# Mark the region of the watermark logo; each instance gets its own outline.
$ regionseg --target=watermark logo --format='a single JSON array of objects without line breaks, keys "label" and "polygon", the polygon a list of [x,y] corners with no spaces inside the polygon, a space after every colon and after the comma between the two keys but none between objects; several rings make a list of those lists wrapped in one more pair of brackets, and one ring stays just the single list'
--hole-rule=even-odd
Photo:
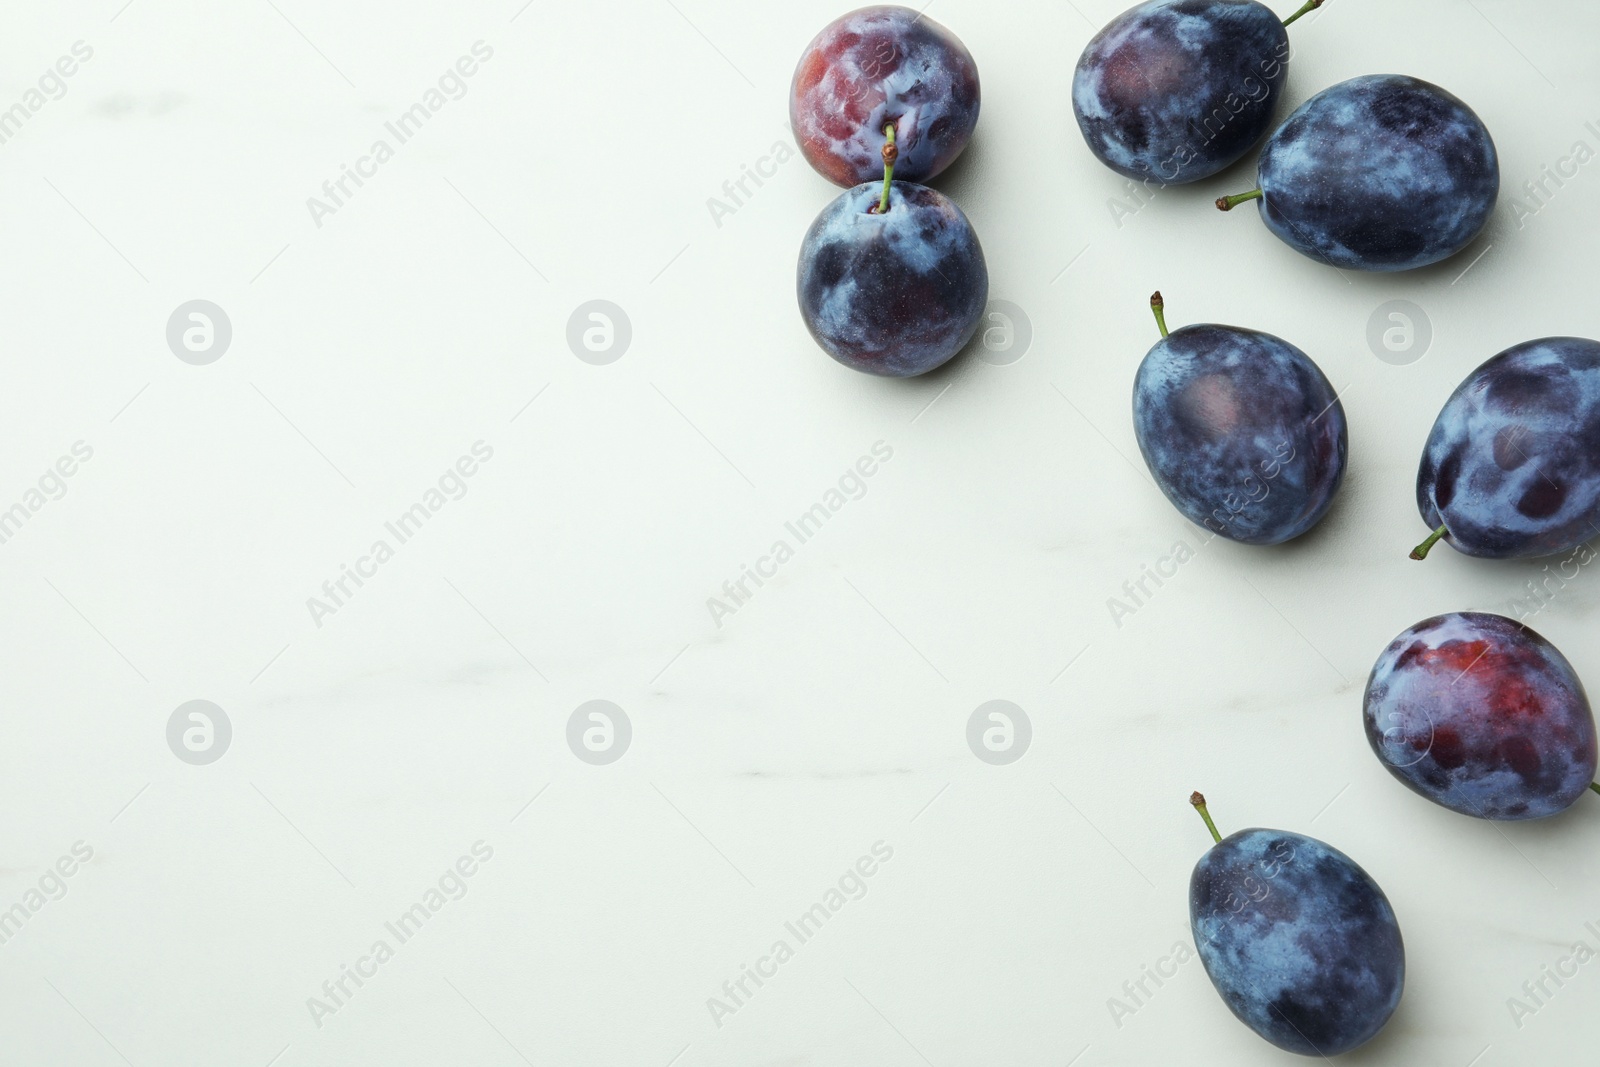
[{"label": "watermark logo", "polygon": [[66,897],[69,887],[68,880],[94,857],[94,848],[81,839],[73,843],[68,852],[61,855],[53,865],[44,868],[44,872],[10,907],[0,908],[0,945],[8,944],[32,919],[45,905]]},{"label": "watermark logo", "polygon": [[169,348],[181,360],[192,365],[201,366],[216,362],[225,354],[231,344],[232,334],[231,320],[223,309],[212,301],[196,299],[186,302],[173,311],[167,323],[166,335]]},{"label": "watermark logo", "polygon": [[966,731],[969,748],[978,759],[990,765],[1000,766],[1012,764],[1021,759],[1030,746],[1033,733],[1030,718],[1020,706],[1005,700],[992,700],[979,706],[969,718]]},{"label": "watermark logo", "polygon": [[87,63],[94,55],[94,49],[82,39],[73,43],[69,55],[61,55],[54,65],[45,69],[38,77],[35,85],[24,90],[19,100],[7,107],[0,103],[0,144],[8,143],[38,113],[49,103],[62,99],[68,92],[68,80],[77,73],[83,63]]},{"label": "watermark logo", "polygon": [[729,1018],[735,1015],[770,981],[778,977],[782,966],[795,957],[798,949],[816,937],[826,923],[849,904],[863,899],[869,892],[869,882],[893,857],[895,848],[884,840],[877,840],[803,911],[783,925],[783,935],[775,939],[763,954],[756,956],[753,963],[740,963],[736,976],[724,981],[717,995],[707,998],[706,1005],[715,1029],[721,1029]]},{"label": "watermark logo", "polygon": [[577,758],[586,763],[598,766],[611,764],[622,758],[631,745],[632,733],[631,720],[621,707],[610,701],[597,699],[586,702],[573,711],[567,722],[566,734],[569,747]]},{"label": "watermark logo", "polygon": [[356,158],[354,164],[342,163],[338,175],[325,180],[318,195],[307,197],[306,204],[311,221],[319,231],[327,219],[342,210],[369,181],[377,177],[381,168],[396,156],[398,148],[417,136],[432,118],[452,102],[461,100],[469,91],[468,81],[494,56],[494,49],[481,39],[470,47],[470,54],[462,54],[452,66],[446,68],[409,108],[384,124],[383,135],[374,139],[366,153]]},{"label": "watermark logo", "polygon": [[1367,336],[1369,347],[1375,356],[1387,364],[1398,366],[1413,364],[1422,359],[1430,347],[1433,336],[1431,321],[1421,307],[1408,300],[1393,300],[1383,304],[1374,310],[1368,321]]},{"label": "watermark logo", "polygon": [[765,553],[755,559],[753,565],[743,564],[738,575],[723,582],[721,596],[708,597],[706,604],[711,618],[718,630],[722,628],[724,618],[735,614],[750,602],[756,592],[777,576],[781,567],[795,557],[798,548],[813,539],[821,529],[849,503],[863,498],[868,491],[868,483],[894,455],[894,449],[886,441],[878,440],[851,467],[847,468],[810,508],[784,524],[784,534],[776,539]]},{"label": "watermark logo", "polygon": [[384,534],[373,541],[366,552],[350,563],[342,564],[337,575],[324,581],[320,596],[307,597],[306,606],[311,620],[316,628],[321,629],[326,618],[335,615],[349,604],[357,591],[378,575],[382,566],[395,557],[398,549],[409,542],[451,502],[461,500],[469,492],[469,481],[495,456],[493,447],[481,439],[470,446],[469,453],[459,456],[415,502],[384,525]]},{"label": "watermark logo", "polygon": [[318,992],[307,998],[306,1005],[311,1022],[320,1030],[327,1018],[336,1014],[394,957],[398,949],[412,939],[449,904],[463,899],[469,892],[469,881],[494,857],[494,848],[481,838],[441,872],[438,878],[393,919],[384,923],[384,935],[375,939],[367,951],[350,964],[341,963],[337,974],[325,981]]},{"label": "watermark logo", "polygon": [[740,211],[769,180],[775,177],[782,166],[795,156],[795,150],[784,141],[775,141],[765,152],[751,163],[742,164],[738,175],[725,181],[720,190],[721,196],[707,197],[706,206],[716,229],[722,228],[725,219]]},{"label": "watermark logo", "polygon": [[1526,227],[1529,220],[1539,214],[1570,184],[1580,177],[1585,167],[1596,158],[1597,153],[1589,138],[1600,144],[1600,124],[1591,120],[1584,125],[1585,137],[1575,141],[1567,153],[1550,164],[1542,165],[1537,175],[1523,183],[1520,190],[1510,190],[1509,206],[1519,232]]},{"label": "watermark logo", "polygon": [[1401,769],[1413,766],[1429,756],[1434,738],[1434,723],[1426,708],[1407,705],[1389,710],[1377,725],[1381,727],[1384,747],[1384,762],[1392,768]]},{"label": "watermark logo", "polygon": [[622,358],[631,343],[631,322],[625,311],[616,304],[606,300],[591,300],[579,306],[569,318],[566,332],[568,346],[576,357],[586,363],[598,366],[608,365]]},{"label": "watermark logo", "polygon": [[1518,621],[1525,624],[1548,608],[1555,598],[1567,589],[1597,557],[1597,551],[1587,543],[1578,545],[1570,555],[1553,564],[1546,564],[1537,577],[1526,580],[1524,586],[1527,596],[1513,599],[1506,614],[1515,614]]},{"label": "watermark logo", "polygon": [[1568,982],[1578,977],[1581,968],[1598,955],[1592,944],[1600,944],[1600,927],[1591,921],[1584,924],[1584,933],[1588,936],[1574,941],[1566,952],[1551,963],[1541,965],[1536,976],[1524,982],[1521,987],[1522,996],[1508,996],[1506,1003],[1513,1023],[1518,1031],[1524,1027],[1526,1018],[1537,1015]]},{"label": "watermark logo", "polygon": [[[1139,575],[1124,582],[1119,596],[1115,595],[1106,600],[1107,609],[1116,628],[1123,628],[1126,619],[1136,614],[1150,603],[1156,592],[1177,575],[1183,565],[1195,558],[1197,551],[1184,540],[1178,540],[1167,553],[1157,558],[1153,563],[1141,565]],[[1200,545],[1204,548],[1215,535],[1209,535]]]},{"label": "watermark logo", "polygon": [[15,503],[7,506],[0,500],[0,544],[8,543],[34,515],[47,504],[65,496],[68,490],[68,481],[94,454],[93,447],[80,439],[71,446],[70,453],[61,456],[41,474],[34,486],[30,486]]},{"label": "watermark logo", "polygon": [[1011,302],[997,299],[989,301],[981,320],[979,337],[981,347],[976,356],[984,362],[998,367],[1013,364],[1023,357],[1031,346],[1033,333],[1030,319],[1021,307]]},{"label": "watermark logo", "polygon": [[225,711],[215,703],[205,700],[191,700],[176,708],[167,721],[166,734],[169,747],[178,758],[188,764],[199,766],[215,762],[223,756],[231,745],[232,735],[231,721]]},{"label": "watermark logo", "polygon": [[1107,1007],[1117,1030],[1123,1029],[1125,1019],[1135,1015],[1150,1003],[1156,993],[1170,980],[1176,977],[1182,965],[1195,958],[1195,952],[1189,945],[1177,940],[1164,955],[1156,959],[1153,964],[1141,964],[1138,976],[1125,981],[1120,988],[1121,995],[1108,998]]}]

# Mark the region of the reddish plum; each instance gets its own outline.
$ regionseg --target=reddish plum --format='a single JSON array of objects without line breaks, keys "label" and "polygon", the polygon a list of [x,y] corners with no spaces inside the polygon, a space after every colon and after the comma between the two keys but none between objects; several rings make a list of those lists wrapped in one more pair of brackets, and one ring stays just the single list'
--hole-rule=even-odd
[{"label": "reddish plum", "polygon": [[1464,612],[1432,617],[1406,630],[1387,646],[1374,667],[1366,690],[1363,719],[1369,744],[1389,772],[1413,791],[1455,812],[1492,820],[1532,820],[1565,811],[1592,785],[1597,767],[1596,727],[1583,687],[1568,661],[1543,637],[1513,620],[1495,614]]},{"label": "reddish plum", "polygon": [[849,188],[880,176],[886,125],[894,125],[899,150],[898,175],[904,181],[926,182],[948,167],[967,145],[979,117],[980,95],[977,67],[964,45],[946,28],[914,10],[897,6],[874,6],[851,12],[826,26],[805,50],[794,74],[790,96],[791,125],[803,154],[817,171],[836,184]]}]

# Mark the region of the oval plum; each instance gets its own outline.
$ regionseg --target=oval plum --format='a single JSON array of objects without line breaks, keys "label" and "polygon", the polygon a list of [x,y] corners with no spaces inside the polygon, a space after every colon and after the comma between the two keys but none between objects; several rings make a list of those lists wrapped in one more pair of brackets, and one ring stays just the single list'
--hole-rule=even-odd
[{"label": "oval plum", "polygon": [[1220,841],[1194,866],[1189,893],[1191,926],[1198,954],[1218,993],[1236,1016],[1259,1036],[1285,1050],[1304,1055],[1335,1056],[1365,1043],[1380,1031],[1398,1007],[1404,986],[1405,964],[1403,940],[1393,909],[1377,883],[1348,856],[1319,840],[1286,831],[1247,828]]},{"label": "oval plum", "polygon": [[1599,758],[1594,718],[1580,680],[1562,654],[1534,630],[1496,614],[1465,612],[1432,617],[1404,631],[1387,646],[1372,670],[1365,693],[1363,721],[1368,743],[1388,771],[1411,790],[1455,812],[1491,820],[1532,820],[1565,811],[1591,787]]},{"label": "oval plum", "polygon": [[1186,184],[1214,175],[1243,157],[1268,131],[1288,72],[1289,42],[1283,21],[1257,0],[1149,0],[1119,15],[1088,43],[1077,64],[1072,87],[1073,114],[1090,149],[1101,162],[1121,175],[1165,185]]},{"label": "oval plum", "polygon": [[1475,369],[1452,394],[1438,416],[1425,445],[1417,479],[1417,503],[1423,519],[1431,529],[1445,528],[1442,539],[1464,554],[1495,559],[1530,558],[1566,552],[1600,534],[1600,343],[1582,338],[1560,337],[1525,342],[1501,353]]},{"label": "oval plum", "polygon": [[1326,514],[1342,482],[1349,448],[1345,415],[1332,385],[1304,352],[1273,335],[1230,326],[1194,325],[1174,331],[1151,348],[1136,374],[1133,395],[1134,428],[1141,452],[1162,493],[1191,521],[1232,540],[1255,545],[1279,544],[1305,533]]}]

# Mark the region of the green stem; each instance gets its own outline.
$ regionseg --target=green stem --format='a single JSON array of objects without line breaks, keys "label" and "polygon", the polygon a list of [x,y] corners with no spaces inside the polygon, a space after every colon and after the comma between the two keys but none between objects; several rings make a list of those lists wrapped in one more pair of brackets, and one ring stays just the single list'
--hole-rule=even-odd
[{"label": "green stem", "polygon": [[1307,0],[1307,2],[1295,13],[1283,21],[1283,24],[1286,28],[1308,13],[1321,7],[1325,0]]},{"label": "green stem", "polygon": [[1600,783],[1591,783],[1590,788],[1600,795]]},{"label": "green stem", "polygon": [[1158,290],[1152,295],[1150,303],[1163,339],[1170,335],[1164,316],[1164,301],[1161,294]]},{"label": "green stem", "polygon": [[1423,542],[1416,547],[1410,554],[1411,559],[1420,561],[1425,559],[1435,544],[1447,535],[1448,531],[1447,526],[1441,525]]},{"label": "green stem", "polygon": [[1190,801],[1200,814],[1211,834],[1215,843],[1221,844],[1223,838],[1218,831],[1212,818],[1207,809],[1205,799],[1201,793],[1195,791],[1191,796]]},{"label": "green stem", "polygon": [[1225,212],[1229,211],[1243,203],[1262,198],[1263,194],[1261,189],[1257,188],[1245,193],[1220,198],[1215,202],[1218,209]]},{"label": "green stem", "polygon": [[891,187],[894,166],[898,153],[895,143],[895,127],[893,123],[885,126],[886,142],[882,151],[884,162],[884,181],[881,199],[877,209],[879,214],[886,213],[889,208]]}]

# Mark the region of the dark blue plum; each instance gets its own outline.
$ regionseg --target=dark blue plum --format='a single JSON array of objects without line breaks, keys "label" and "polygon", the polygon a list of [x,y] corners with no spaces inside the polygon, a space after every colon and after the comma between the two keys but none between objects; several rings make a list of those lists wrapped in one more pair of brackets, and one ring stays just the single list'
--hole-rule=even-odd
[{"label": "dark blue plum", "polygon": [[1593,716],[1580,680],[1562,654],[1539,634],[1504,616],[1470,612],[1441,615],[1416,624],[1390,643],[1376,662],[1366,688],[1363,721],[1369,743],[1387,770],[1413,791],[1453,811],[1483,819],[1520,820],[1543,818],[1564,811],[1590,788],[1600,759]]},{"label": "dark blue plum", "polygon": [[1245,544],[1268,545],[1286,542],[1310,530],[1328,511],[1344,477],[1348,448],[1346,417],[1333,388],[1317,366],[1298,348],[1272,335],[1234,327],[1207,324],[1183,327],[1154,345],[1137,371],[1133,394],[1134,427],[1140,450],[1158,486],[1185,518],[1217,534]]},{"label": "dark blue plum", "polygon": [[980,108],[980,89],[976,64],[967,49],[948,29],[917,11],[901,6],[873,6],[849,13],[826,26],[804,51],[793,78],[790,95],[790,121],[803,154],[817,171],[836,184],[851,187],[880,175],[886,125],[895,125],[900,179],[925,183],[949,166],[967,145],[976,126]]},{"label": "dark blue plum", "polygon": [[1269,229],[1291,247],[1320,262],[1342,268],[1384,272],[1411,270],[1441,261],[1464,249],[1486,225],[1496,204],[1501,180],[1495,144],[1484,124],[1464,102],[1437,86],[1406,76],[1378,75],[1355,78],[1324,90],[1302,106],[1269,139],[1259,161],[1260,213]]},{"label": "dark blue plum", "polygon": [[1245,155],[1269,129],[1287,73],[1290,46],[1283,22],[1257,0],[1151,0],[1122,13],[1091,40],[1077,63],[1072,89],[1074,113],[1089,148],[1106,166],[1126,176],[1165,185],[1195,182],[1221,171]]},{"label": "dark blue plum", "polygon": [[1401,1000],[1405,970],[1404,946],[1396,917],[1382,890],[1361,867],[1341,852],[1316,839],[1283,831],[1249,828],[1225,838],[1198,861],[1190,881],[1190,918],[1197,951],[1214,986],[1233,1013],[1258,1035],[1282,1049],[1307,1056],[1335,1056],[1362,1045],[1382,1030]]},{"label": "dark blue plum", "polygon": [[949,198],[923,186],[894,181],[888,211],[878,214],[882,182],[864,184],[843,194],[824,209],[807,232],[800,252],[797,289],[803,319],[818,344],[838,361],[857,370],[884,376],[907,377],[929,372],[954,357],[976,333],[987,299],[988,275],[982,248],[966,216]]},{"label": "dark blue plum", "polygon": [[[1464,554],[1497,559],[1530,558],[1566,552],[1600,535],[1600,342],[1564,337],[1531,341],[1502,352],[1474,370],[1447,400],[1426,442],[1417,480],[1418,509],[1430,529],[1446,529],[1442,539]],[[1422,559],[1432,538],[1413,555]]]}]

